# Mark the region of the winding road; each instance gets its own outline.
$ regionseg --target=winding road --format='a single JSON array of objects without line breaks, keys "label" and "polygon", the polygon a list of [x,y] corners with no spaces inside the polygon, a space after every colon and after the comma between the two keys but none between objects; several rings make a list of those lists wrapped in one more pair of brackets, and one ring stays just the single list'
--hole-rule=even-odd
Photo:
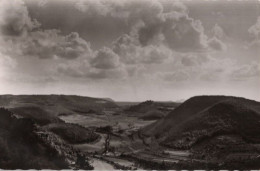
[{"label": "winding road", "polygon": [[94,168],[94,170],[115,170],[115,168],[111,165],[101,160],[97,159],[93,159],[93,161],[92,165]]}]

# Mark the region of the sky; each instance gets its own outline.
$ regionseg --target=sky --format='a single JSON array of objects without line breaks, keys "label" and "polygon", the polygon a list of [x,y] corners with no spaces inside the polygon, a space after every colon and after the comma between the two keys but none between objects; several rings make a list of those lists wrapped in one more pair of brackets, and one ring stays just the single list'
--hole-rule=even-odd
[{"label": "sky", "polygon": [[148,100],[173,101],[185,99],[197,95],[226,95],[239,96],[260,101],[260,1],[254,0],[134,0],[0,0],[0,94],[71,94],[96,97],[108,97],[118,101],[139,101]]}]

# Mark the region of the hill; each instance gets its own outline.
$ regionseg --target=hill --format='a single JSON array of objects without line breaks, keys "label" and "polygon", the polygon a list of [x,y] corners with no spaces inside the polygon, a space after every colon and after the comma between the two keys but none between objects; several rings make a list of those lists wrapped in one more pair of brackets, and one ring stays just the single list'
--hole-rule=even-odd
[{"label": "hill", "polygon": [[52,123],[59,123],[63,122],[62,120],[41,108],[42,107],[32,106],[23,106],[25,107],[20,106],[22,107],[18,107],[10,108],[9,110],[21,117],[25,118],[29,118],[33,120],[38,124],[40,125],[44,125]]},{"label": "hill", "polygon": [[[77,152],[72,149],[72,147],[66,144],[58,137],[53,134],[46,132],[40,131],[32,120],[27,118],[18,118],[11,112],[3,108],[0,108],[0,169],[65,169],[70,169],[69,165],[68,160],[76,160],[77,156]],[[85,169],[89,169],[93,168],[87,164]]]},{"label": "hill", "polygon": [[31,107],[37,107],[42,109],[40,110],[44,110],[54,116],[62,115],[75,114],[73,113],[81,114],[96,113],[103,113],[103,110],[106,109],[112,108],[116,108],[117,106],[113,101],[99,98],[86,97],[82,96],[68,95],[1,95],[0,98],[0,106],[7,108]]},{"label": "hill", "polygon": [[90,130],[89,129],[76,124],[68,123],[53,123],[43,127],[43,129],[54,133],[59,136],[64,140],[69,143],[72,144],[86,143],[93,142],[99,138],[100,138],[100,135]]},{"label": "hill", "polygon": [[149,120],[154,120],[162,118],[167,115],[168,112],[172,110],[179,105],[179,103],[171,102],[157,102],[149,100],[144,102],[143,102],[129,107],[124,110],[128,115],[132,116],[136,116],[140,118],[140,119]]},{"label": "hill", "polygon": [[[39,126],[43,130],[55,133],[57,135],[67,142],[72,144],[79,143],[90,142],[94,141],[99,138],[99,135],[94,133],[94,132],[89,130],[88,128],[82,127],[76,124],[72,124],[66,123],[58,117],[56,112],[61,108],[65,109],[70,112],[76,111],[71,107],[77,105],[76,99],[77,101],[78,96],[60,97],[55,95],[45,96],[31,95],[33,96],[15,96],[10,95],[6,96],[0,96],[1,102],[5,107],[9,107],[8,110],[12,112],[19,118],[29,119]],[[93,99],[89,100],[88,98],[83,98],[84,99],[88,99],[83,102],[79,101],[78,103],[84,108],[83,104],[88,102],[93,103]],[[86,110],[94,112],[93,110],[86,107]],[[101,107],[107,106],[103,104],[97,107]],[[55,103],[55,98],[57,102],[57,109]],[[66,104],[72,101],[72,104]],[[82,99],[80,98],[78,100]]]},{"label": "hill", "polygon": [[[210,158],[214,157],[218,159],[220,154],[225,154],[226,156],[235,155],[230,149],[231,146],[236,147],[238,151],[248,154],[256,153],[258,149],[258,155],[260,149],[251,144],[260,144],[260,103],[258,102],[242,98],[226,96],[197,96],[186,101],[162,119],[146,127],[141,130],[142,135],[148,137],[155,136],[160,145],[177,149],[188,149],[193,150],[193,152],[201,157],[206,155]],[[222,159],[226,159],[223,156]]]}]

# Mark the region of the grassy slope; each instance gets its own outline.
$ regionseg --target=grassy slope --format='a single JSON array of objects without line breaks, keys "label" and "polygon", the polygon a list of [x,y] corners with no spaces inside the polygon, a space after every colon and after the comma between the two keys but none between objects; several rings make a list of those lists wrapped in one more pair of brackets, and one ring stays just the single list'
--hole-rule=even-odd
[{"label": "grassy slope", "polygon": [[0,168],[5,169],[58,169],[63,169],[68,168],[68,165],[64,159],[61,155],[59,155],[58,151],[43,141],[37,136],[36,132],[36,128],[32,120],[23,118],[19,119],[13,116],[11,112],[2,108],[0,110],[0,156]]},{"label": "grassy slope", "polygon": [[9,110],[18,115],[25,118],[29,118],[33,119],[36,123],[40,125],[44,125],[52,123],[62,123],[63,121],[57,117],[39,107],[33,106],[25,106],[23,107],[18,107],[10,108]]},{"label": "grassy slope", "polygon": [[[16,115],[20,117],[32,119],[35,123],[41,126],[47,130],[52,132],[60,136],[61,138],[70,143],[79,143],[90,142],[94,141],[98,138],[99,138],[98,134],[96,134],[92,132],[88,129],[75,124],[72,124],[66,123],[62,120],[58,118],[58,116],[53,115],[51,110],[45,110],[43,106],[42,108],[39,104],[43,103],[44,106],[48,102],[41,100],[43,99],[39,100],[38,97],[32,99],[38,99],[38,101],[36,100],[34,104],[37,104],[40,106],[33,106],[25,105],[24,103],[26,101],[31,105],[32,105],[30,101],[32,97],[27,97],[30,99],[22,99],[23,103],[24,106],[10,108],[9,110],[16,114]],[[43,97],[46,98],[48,97]]]},{"label": "grassy slope", "polygon": [[145,137],[155,136],[160,145],[175,149],[188,150],[192,153],[192,158],[198,159],[207,163],[212,165],[212,168],[227,169],[241,168],[244,169],[256,169],[260,167],[260,160],[259,156],[260,152],[260,103],[258,102],[242,98],[219,96],[201,96],[191,98],[174,110],[166,117],[142,129],[140,133]]},{"label": "grassy slope", "polygon": [[85,97],[81,96],[67,95],[1,95],[0,98],[0,106],[7,107],[5,108],[27,107],[25,106],[34,107],[38,107],[56,116],[60,114],[69,114],[78,113],[82,114],[87,113],[91,110],[98,112],[102,112],[103,109],[108,108],[113,108],[118,106],[114,103],[114,102],[98,98]]},{"label": "grassy slope", "polygon": [[44,129],[52,132],[58,135],[63,138],[63,139],[69,143],[73,144],[84,143],[92,142],[98,139],[100,136],[92,131],[88,129],[81,126],[75,124],[65,123],[52,123],[54,124],[50,124],[44,127]]},{"label": "grassy slope", "polygon": [[3,106],[7,108],[18,116],[20,117],[32,119],[37,124],[58,135],[65,140],[70,143],[79,143],[90,142],[95,141],[98,137],[98,135],[85,128],[75,124],[69,124],[58,118],[58,115],[63,114],[71,114],[76,113],[80,114],[97,113],[102,113],[104,109],[113,108],[118,107],[115,103],[110,100],[95,98],[78,96],[62,95],[0,95],[0,106]]},{"label": "grassy slope", "polygon": [[221,97],[216,97],[208,99],[208,97],[206,96],[202,96],[200,97],[194,97],[189,99],[176,108],[171,112],[164,118],[160,120],[155,123],[148,126],[143,129],[142,132],[143,134],[148,135],[163,136],[168,130],[178,126],[180,124],[186,120],[192,117],[197,113],[206,108],[224,99],[226,97],[219,96]]},{"label": "grassy slope", "polygon": [[224,131],[225,132],[233,132],[238,133],[249,141],[258,141],[258,132],[260,136],[260,126],[259,122],[260,117],[259,112],[260,107],[260,103],[253,101],[241,98],[230,97],[222,96],[200,96],[198,97],[194,97],[188,100],[171,112],[169,115],[155,123],[144,128],[141,132],[145,135],[153,135],[162,140],[162,144],[169,146],[175,147],[181,144],[188,147],[204,137],[216,134],[218,132]]}]

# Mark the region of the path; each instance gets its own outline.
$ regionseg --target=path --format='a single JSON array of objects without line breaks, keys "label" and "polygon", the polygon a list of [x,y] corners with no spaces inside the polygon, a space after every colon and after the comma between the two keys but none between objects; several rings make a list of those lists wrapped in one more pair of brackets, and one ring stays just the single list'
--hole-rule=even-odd
[{"label": "path", "polygon": [[115,170],[113,166],[112,165],[105,162],[101,160],[97,159],[93,159],[93,163],[91,164],[94,168],[94,170]]}]

